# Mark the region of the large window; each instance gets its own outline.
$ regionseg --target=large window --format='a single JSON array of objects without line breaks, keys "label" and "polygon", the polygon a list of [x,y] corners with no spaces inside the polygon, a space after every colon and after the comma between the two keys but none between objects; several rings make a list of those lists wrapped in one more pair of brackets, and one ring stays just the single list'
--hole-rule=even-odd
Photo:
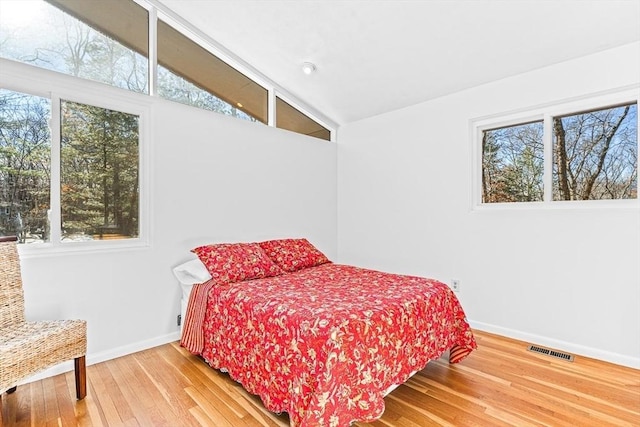
[{"label": "large window", "polygon": [[[53,104],[49,99],[7,90],[0,90],[0,235],[17,235],[22,243],[52,243],[135,238],[139,236],[140,206],[139,115],[65,100]],[[60,117],[59,123],[52,121],[50,117]],[[60,136],[59,140],[52,140],[51,134]],[[52,164],[52,159],[60,159],[58,164]]]},{"label": "large window", "polygon": [[[476,146],[481,146],[480,173],[480,202],[484,204],[520,202],[545,202],[637,199],[638,173],[638,131],[637,100],[581,110],[580,106],[589,104],[581,101],[574,106],[547,107],[538,113],[541,118],[537,120],[507,120],[507,124],[497,126],[491,123],[477,122],[474,127],[477,137]],[[617,98],[633,97],[621,95]]]}]

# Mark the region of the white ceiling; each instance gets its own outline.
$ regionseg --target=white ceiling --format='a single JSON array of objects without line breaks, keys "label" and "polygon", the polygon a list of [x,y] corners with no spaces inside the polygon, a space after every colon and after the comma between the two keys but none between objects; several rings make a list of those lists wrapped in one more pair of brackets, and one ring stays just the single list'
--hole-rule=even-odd
[{"label": "white ceiling", "polygon": [[[301,102],[339,125],[397,109],[502,78],[617,46],[640,40],[640,0],[316,0],[158,0],[202,32],[236,55]],[[318,71],[308,77],[300,71],[304,61],[315,62]]]}]

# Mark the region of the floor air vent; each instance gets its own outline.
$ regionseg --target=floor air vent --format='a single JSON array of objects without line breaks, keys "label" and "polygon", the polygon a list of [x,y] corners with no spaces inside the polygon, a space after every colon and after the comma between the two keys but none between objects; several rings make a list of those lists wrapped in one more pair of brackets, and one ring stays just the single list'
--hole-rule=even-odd
[{"label": "floor air vent", "polygon": [[573,361],[575,356],[565,353],[564,353],[549,349],[533,345],[530,345],[528,348],[529,351],[535,352],[568,361]]}]

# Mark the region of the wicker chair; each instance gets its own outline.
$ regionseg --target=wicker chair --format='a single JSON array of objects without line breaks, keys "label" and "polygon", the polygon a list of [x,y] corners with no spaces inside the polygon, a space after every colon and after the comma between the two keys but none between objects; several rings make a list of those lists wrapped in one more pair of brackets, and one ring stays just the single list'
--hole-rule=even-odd
[{"label": "wicker chair", "polygon": [[76,394],[78,401],[86,397],[86,322],[82,320],[25,321],[21,273],[15,237],[0,237],[0,395],[6,391],[12,394],[16,389],[17,383],[40,371],[68,360],[74,359]]}]

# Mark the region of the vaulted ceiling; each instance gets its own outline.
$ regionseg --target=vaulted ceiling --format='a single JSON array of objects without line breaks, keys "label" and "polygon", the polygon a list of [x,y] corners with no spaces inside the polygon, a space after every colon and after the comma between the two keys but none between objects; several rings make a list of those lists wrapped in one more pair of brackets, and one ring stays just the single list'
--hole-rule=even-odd
[{"label": "vaulted ceiling", "polygon": [[[499,79],[640,40],[640,0],[275,0],[158,0],[166,7],[238,57],[308,107],[338,125],[380,114]],[[302,74],[301,67],[305,60],[314,63],[318,69],[311,75]]]}]

